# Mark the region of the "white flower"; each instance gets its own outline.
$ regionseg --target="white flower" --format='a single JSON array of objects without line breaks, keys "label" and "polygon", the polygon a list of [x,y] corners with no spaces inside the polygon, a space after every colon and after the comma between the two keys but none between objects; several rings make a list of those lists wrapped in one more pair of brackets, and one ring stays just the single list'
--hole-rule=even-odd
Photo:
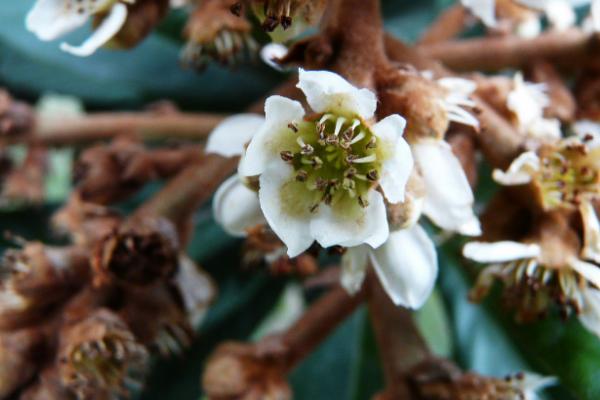
[{"label": "white flower", "polygon": [[369,262],[373,267],[385,290],[396,305],[412,308],[418,308],[422,306],[429,296],[434,286],[438,270],[435,246],[424,230],[418,224],[410,228],[392,232],[387,240],[383,245],[376,249],[363,245],[347,249],[342,258],[342,270],[341,283],[349,293],[356,293],[362,285]]},{"label": "white flower", "polygon": [[373,117],[376,106],[375,94],[366,89],[357,89],[335,73],[323,71],[300,72],[299,88],[303,91],[312,110],[318,113],[317,117],[307,117],[300,103],[280,96],[271,96],[265,103],[265,121],[252,138],[240,162],[239,173],[246,177],[259,177],[259,202],[264,215],[270,227],[287,246],[289,256],[296,256],[308,248],[315,240],[324,247],[338,245],[350,247],[366,243],[375,248],[383,244],[389,235],[384,198],[375,188],[380,187],[389,203],[403,202],[405,186],[411,171],[413,162],[409,147],[402,137],[405,121],[399,115],[392,115],[373,125],[367,121]]},{"label": "white flower", "polygon": [[[537,243],[525,243],[510,241],[504,241],[488,243],[478,242],[467,243],[463,249],[463,256],[479,263],[492,264],[481,273],[476,285],[475,298],[487,293],[495,277],[501,279],[509,286],[525,288],[533,282],[537,282],[537,288],[530,293],[533,297],[537,292],[546,293],[539,296],[539,306],[548,300],[548,293],[560,292],[565,300],[562,304],[574,307],[582,323],[591,331],[600,336],[600,267],[599,263],[600,247],[600,228],[595,212],[588,210],[582,212],[584,220],[584,243],[579,256],[558,253],[556,249],[548,249],[549,254],[545,255],[543,247]],[[524,303],[528,307],[536,303],[537,299],[530,299]],[[547,262],[555,263],[559,260],[560,264],[548,265]],[[540,290],[548,285],[546,292]],[[511,296],[519,296],[517,292]],[[536,312],[543,311],[536,308]]]},{"label": "white flower", "polygon": [[286,56],[288,52],[288,48],[280,43],[270,43],[264,46],[263,46],[260,52],[260,56],[263,62],[270,67],[278,71],[282,71],[285,69],[274,60],[280,59]]},{"label": "white flower", "polygon": [[82,26],[94,15],[107,13],[98,27],[94,29],[93,34],[79,46],[73,46],[66,43],[61,43],[61,49],[77,56],[89,56],[106,43],[120,30],[126,21],[128,12],[126,4],[134,0],[38,0],[26,17],[26,28],[35,34],[40,40],[49,41],[56,39]]},{"label": "white flower", "polygon": [[546,92],[546,85],[526,82],[525,83],[521,74],[517,73],[514,78],[514,87],[509,94],[507,100],[507,107],[515,116],[519,130],[525,135],[533,138],[542,139],[557,139],[561,137],[560,122],[556,119],[550,119],[544,118],[544,108],[548,106],[550,102]]}]

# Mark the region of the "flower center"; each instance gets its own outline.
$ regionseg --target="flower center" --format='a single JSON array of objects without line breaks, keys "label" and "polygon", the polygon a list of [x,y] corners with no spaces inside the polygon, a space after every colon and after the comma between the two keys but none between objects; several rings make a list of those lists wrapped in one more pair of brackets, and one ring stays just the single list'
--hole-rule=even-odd
[{"label": "flower center", "polygon": [[316,211],[321,202],[331,206],[345,199],[355,200],[362,208],[368,205],[368,191],[375,186],[380,176],[382,155],[377,138],[362,119],[345,117],[329,113],[325,113],[314,119],[306,119],[301,122],[288,125],[297,137],[294,147],[280,153],[282,159],[294,168],[296,181],[303,183],[305,188],[313,194],[313,201],[310,206],[310,212]]},{"label": "flower center", "polygon": [[597,158],[600,156],[598,148],[590,151],[583,143],[568,144],[563,148],[541,156],[541,167],[539,175],[536,181],[541,191],[544,207],[549,209],[559,207],[570,207],[579,205],[583,199],[598,196],[600,192],[600,175]]}]

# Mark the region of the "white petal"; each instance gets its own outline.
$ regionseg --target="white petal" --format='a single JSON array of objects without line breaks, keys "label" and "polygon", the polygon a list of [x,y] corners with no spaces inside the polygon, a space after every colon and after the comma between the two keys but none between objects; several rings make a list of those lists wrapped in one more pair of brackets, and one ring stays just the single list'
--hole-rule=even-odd
[{"label": "white petal", "polygon": [[302,120],[304,113],[302,106],[299,102],[280,96],[270,96],[265,103],[265,121],[253,136],[247,149],[240,162],[239,171],[243,176],[255,176],[261,174],[269,163],[280,158],[280,152],[289,149],[284,147],[289,143],[294,143],[296,137],[293,132],[288,126],[290,123]]},{"label": "white petal", "polygon": [[530,182],[533,174],[539,170],[540,164],[539,157],[533,152],[525,152],[515,159],[511,164],[509,168],[506,172],[496,169],[493,172],[493,179],[500,184],[509,186],[512,185],[522,185]]},{"label": "white petal", "polygon": [[282,161],[277,161],[270,163],[260,176],[259,200],[262,211],[270,227],[287,247],[289,257],[295,257],[310,247],[314,240],[310,233],[310,220],[311,216],[309,210],[310,205],[304,203],[303,199],[288,190],[297,183],[293,176],[293,169]]},{"label": "white petal", "polygon": [[272,68],[279,71],[283,70],[282,66],[274,61],[277,59],[281,59],[285,57],[288,52],[288,48],[280,43],[270,43],[261,48],[260,55],[263,62]]},{"label": "white petal", "polygon": [[560,139],[562,135],[560,121],[557,119],[541,118],[536,120],[532,121],[526,129],[526,133],[533,138],[546,139]]},{"label": "white petal", "polygon": [[311,223],[311,235],[325,248],[337,245],[348,247],[353,247],[365,243],[374,248],[378,247],[386,241],[389,235],[389,230],[385,205],[382,195],[375,190],[370,190],[367,207],[356,212],[345,212],[345,210],[339,210],[340,204],[337,204],[338,209],[321,204],[318,210],[313,216]]},{"label": "white petal", "polygon": [[582,258],[590,260],[600,264],[600,224],[592,203],[585,201],[580,205],[580,210],[584,227],[584,245],[582,249]]},{"label": "white petal", "polygon": [[492,27],[496,26],[497,22],[495,16],[495,0],[461,0],[462,5],[467,8],[487,26]]},{"label": "white petal", "polygon": [[233,236],[241,237],[245,237],[248,229],[262,223],[266,222],[261,210],[257,193],[251,190],[245,186],[238,175],[234,175],[223,182],[216,192],[212,204],[214,217],[217,223],[221,225],[226,232]]},{"label": "white petal", "polygon": [[600,337],[600,290],[592,288],[588,288],[582,291],[583,298],[584,300],[581,314],[579,316],[580,322],[590,331]]},{"label": "white petal", "polygon": [[575,25],[576,21],[576,15],[574,9],[568,1],[560,0],[548,0],[544,10],[549,22],[551,26],[558,30],[565,30]]},{"label": "white petal", "polygon": [[299,82],[297,87],[301,89],[305,95],[310,106],[315,112],[339,112],[343,114],[355,114],[365,119],[369,119],[373,116],[376,109],[377,100],[375,94],[367,89],[360,89],[355,87],[338,74],[328,71],[306,71],[300,68],[299,73]]},{"label": "white petal", "polygon": [[512,379],[511,384],[521,390],[523,394],[522,400],[535,400],[539,399],[537,392],[548,386],[556,385],[558,381],[557,378],[550,376],[544,376],[528,372],[520,379]]},{"label": "white petal", "polygon": [[569,260],[569,266],[578,273],[582,276],[589,282],[599,288],[600,288],[600,266],[580,260],[574,257]]},{"label": "white petal", "polygon": [[536,16],[531,16],[519,24],[516,28],[516,35],[524,39],[529,39],[537,37],[541,33],[542,29],[540,18]]},{"label": "white petal", "polygon": [[342,269],[341,273],[340,282],[349,294],[353,295],[357,293],[360,289],[364,280],[368,263],[368,254],[370,250],[368,246],[364,245],[348,248],[342,257],[341,262]]},{"label": "white petal", "polygon": [[79,13],[75,7],[68,10],[66,9],[64,0],[38,0],[27,15],[25,22],[26,28],[37,36],[41,40],[48,41],[53,40],[84,25],[90,16],[90,12]]},{"label": "white petal", "polygon": [[482,233],[481,232],[477,218],[473,212],[474,199],[471,188],[460,163],[454,154],[449,144],[442,140],[426,139],[413,144],[413,151],[425,184],[426,194],[423,211],[434,223],[443,229],[476,236]]},{"label": "white petal", "polygon": [[[580,139],[585,140],[586,145],[590,148],[596,148],[600,146],[600,123],[594,121],[588,120],[579,120],[573,124],[573,129],[576,134]],[[597,2],[600,4],[600,1]]]},{"label": "white petal", "polygon": [[468,242],[463,248],[463,255],[467,258],[480,263],[490,263],[505,262],[523,259],[536,258],[540,256],[541,252],[540,246],[536,244],[527,244],[511,241],[501,241],[497,242]]},{"label": "white petal", "polygon": [[99,48],[105,44],[118,33],[126,21],[128,11],[127,6],[121,3],[115,3],[112,7],[109,14],[104,18],[99,26],[95,29],[90,37],[79,46],[73,46],[66,43],[61,43],[60,48],[64,51],[77,56],[84,57],[91,55]]},{"label": "white petal", "polygon": [[250,141],[253,136],[260,128],[265,121],[265,117],[255,114],[239,114],[224,119],[210,134],[207,141],[206,149],[206,153],[214,153],[226,157],[230,157],[243,154],[244,146]]},{"label": "white petal", "polygon": [[477,85],[474,81],[462,78],[451,77],[447,77],[436,80],[436,82],[444,88],[451,94],[459,94],[463,96],[468,96],[472,94],[476,89]]},{"label": "white petal", "polygon": [[516,73],[514,79],[514,88],[509,93],[507,99],[507,108],[514,113],[521,127],[527,127],[536,120],[543,118],[543,110],[549,103],[549,99],[545,91],[547,87],[543,84],[533,84],[528,82],[524,82],[521,73]]},{"label": "white petal", "polygon": [[197,327],[199,325],[207,311],[210,303],[216,294],[215,286],[209,276],[200,268],[186,255],[182,254],[179,259],[179,267],[176,275],[174,279],[182,298],[184,306],[190,322],[193,327]]},{"label": "white petal", "polygon": [[411,228],[393,232],[386,243],[370,253],[371,262],[385,290],[396,305],[412,308],[418,308],[422,306],[429,296],[434,286],[438,271],[436,250],[433,243],[424,230],[418,224]]},{"label": "white petal", "polygon": [[405,119],[398,115],[394,114],[387,117],[375,124],[372,128],[373,133],[381,140],[382,146],[386,149],[391,149],[392,153],[388,155],[386,154],[383,162],[381,175],[379,183],[387,200],[393,204],[404,201],[405,188],[408,180],[413,168],[414,161],[408,144],[402,137],[406,123]]},{"label": "white petal", "polygon": [[592,25],[592,29],[596,32],[600,31],[600,1],[598,0],[593,0],[591,6],[591,10],[590,10]]}]

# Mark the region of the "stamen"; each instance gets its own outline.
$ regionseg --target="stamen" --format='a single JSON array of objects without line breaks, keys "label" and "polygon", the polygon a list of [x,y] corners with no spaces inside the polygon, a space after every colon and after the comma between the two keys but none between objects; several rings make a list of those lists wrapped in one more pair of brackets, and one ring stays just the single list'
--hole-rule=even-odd
[{"label": "stamen", "polygon": [[367,149],[373,149],[377,147],[377,141],[376,137],[372,137],[369,141],[366,146]]},{"label": "stamen", "polygon": [[363,163],[368,163],[373,162],[377,159],[375,154],[372,154],[367,156],[359,158],[353,158],[357,156],[350,157],[352,156],[347,156],[347,161],[350,163],[358,163],[356,164]]},{"label": "stamen", "polygon": [[366,135],[365,135],[364,131],[362,131],[351,140],[353,141],[350,141],[350,145],[352,145],[358,142],[363,139]]},{"label": "stamen", "polygon": [[325,122],[332,118],[334,116],[331,114],[324,114],[319,121],[317,125],[319,127],[320,127],[324,126]]},{"label": "stamen", "polygon": [[378,174],[377,170],[372,170],[367,173],[366,178],[371,181],[377,181],[378,179]]},{"label": "stamen", "polygon": [[291,122],[291,123],[288,124],[288,128],[292,130],[295,133],[299,132],[298,131],[298,127],[296,123]]},{"label": "stamen", "polygon": [[308,172],[304,170],[299,170],[296,175],[296,180],[300,182],[304,182],[307,180],[308,176]]},{"label": "stamen", "polygon": [[346,118],[342,117],[339,117],[336,122],[334,133],[335,136],[338,136],[341,129],[343,125],[346,121]]},{"label": "stamen", "polygon": [[309,155],[313,153],[314,152],[314,148],[310,145],[305,143],[302,138],[303,137],[298,137],[296,141],[298,141],[297,142],[301,148],[301,154],[305,155]]},{"label": "stamen", "polygon": [[368,207],[369,203],[368,201],[361,196],[358,196],[358,202],[361,207],[364,208]]}]

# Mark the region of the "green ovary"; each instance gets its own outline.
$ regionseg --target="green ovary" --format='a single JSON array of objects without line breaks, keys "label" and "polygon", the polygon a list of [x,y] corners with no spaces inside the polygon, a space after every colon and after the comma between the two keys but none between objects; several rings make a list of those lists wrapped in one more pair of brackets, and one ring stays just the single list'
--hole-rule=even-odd
[{"label": "green ovary", "polygon": [[[298,123],[290,124],[288,128],[295,139],[292,145],[280,152],[281,158],[293,167],[295,176],[294,192],[303,191],[301,198],[309,200],[299,202],[298,206],[307,207],[310,212],[315,212],[322,203],[332,206],[353,204],[358,209],[368,206],[368,191],[375,187],[380,176],[383,157],[387,152],[382,149],[381,143],[365,123],[359,117],[345,117],[330,113],[326,113]],[[291,199],[281,199],[287,202]]]}]

